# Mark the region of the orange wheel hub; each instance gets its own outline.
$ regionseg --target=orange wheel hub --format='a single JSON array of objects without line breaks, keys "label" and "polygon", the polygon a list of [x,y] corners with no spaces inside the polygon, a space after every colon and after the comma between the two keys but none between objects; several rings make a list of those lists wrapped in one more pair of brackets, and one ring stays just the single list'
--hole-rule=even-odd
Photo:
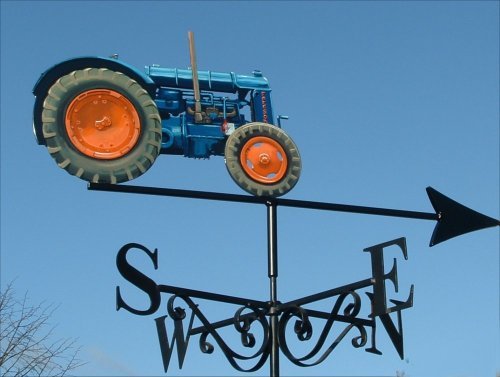
[{"label": "orange wheel hub", "polygon": [[141,129],[139,116],[133,104],[124,96],[116,91],[105,89],[95,89],[83,92],[70,103],[66,112],[65,123],[67,133],[71,141],[78,151],[88,156],[99,159],[114,159],[125,155],[133,148],[138,141]]},{"label": "orange wheel hub", "polygon": [[269,137],[260,136],[252,138],[244,144],[240,156],[240,162],[243,169],[247,175],[255,181],[260,183],[271,184],[278,182],[285,176],[287,170],[288,162],[284,148],[277,142]]}]

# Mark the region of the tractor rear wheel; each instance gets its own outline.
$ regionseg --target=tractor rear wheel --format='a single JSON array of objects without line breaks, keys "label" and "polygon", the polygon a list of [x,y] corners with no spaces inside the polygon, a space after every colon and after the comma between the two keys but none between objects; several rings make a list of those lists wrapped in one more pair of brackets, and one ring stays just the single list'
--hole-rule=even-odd
[{"label": "tractor rear wheel", "polygon": [[102,68],[89,68],[75,71],[58,79],[49,90],[43,104],[42,120],[43,124],[43,135],[49,152],[59,166],[69,173],[87,181],[98,183],[120,183],[136,178],[148,170],[152,165],[159,154],[161,146],[161,120],[155,103],[150,96],[136,81],[121,73]]},{"label": "tractor rear wheel", "polygon": [[290,191],[298,181],[301,171],[301,159],[297,147],[290,137],[281,129],[267,123],[254,122],[238,128],[231,134],[226,143],[225,154],[226,166],[230,175],[237,184],[247,192],[257,196],[270,197],[279,197]]}]

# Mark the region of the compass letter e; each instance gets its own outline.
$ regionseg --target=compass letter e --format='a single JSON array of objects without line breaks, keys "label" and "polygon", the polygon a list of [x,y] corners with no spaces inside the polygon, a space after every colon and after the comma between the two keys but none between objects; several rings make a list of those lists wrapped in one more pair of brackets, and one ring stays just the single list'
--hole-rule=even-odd
[{"label": "compass letter e", "polygon": [[[387,307],[386,288],[385,281],[390,280],[393,284],[397,293],[398,291],[397,266],[396,258],[394,258],[393,266],[390,272],[385,273],[384,268],[384,259],[383,255],[384,249],[390,246],[398,246],[401,250],[405,259],[408,259],[405,238],[399,238],[394,240],[366,248],[364,252],[370,252],[371,256],[373,293],[368,293],[372,303],[372,312],[370,316],[374,322],[373,328],[372,347],[366,351],[377,353],[381,353],[376,349],[375,342],[375,323],[376,317],[379,317],[387,332],[401,359],[404,359],[403,342],[403,335],[401,311],[413,306],[413,285],[411,286],[409,296],[407,301],[389,300],[395,306]],[[397,312],[398,324],[397,329],[389,315],[394,312]]]}]

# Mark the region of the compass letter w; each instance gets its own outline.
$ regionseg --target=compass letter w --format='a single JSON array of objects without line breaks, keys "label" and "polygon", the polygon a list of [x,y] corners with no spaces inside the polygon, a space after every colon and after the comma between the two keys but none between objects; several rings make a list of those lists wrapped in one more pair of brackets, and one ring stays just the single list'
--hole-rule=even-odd
[{"label": "compass letter w", "polygon": [[171,342],[169,342],[165,320],[168,316],[166,315],[155,319],[161,352],[165,374],[167,372],[174,346],[177,342],[177,351],[179,367],[181,370],[182,368],[188,345],[194,318],[194,311],[191,316],[186,336],[184,336],[184,331],[182,322],[182,318],[174,319],[174,331]]}]

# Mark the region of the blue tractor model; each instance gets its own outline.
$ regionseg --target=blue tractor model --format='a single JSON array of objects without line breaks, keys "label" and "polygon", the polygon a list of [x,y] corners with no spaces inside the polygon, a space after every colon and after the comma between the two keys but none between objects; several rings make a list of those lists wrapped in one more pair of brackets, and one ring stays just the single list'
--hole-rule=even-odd
[{"label": "blue tractor model", "polygon": [[89,182],[118,184],[137,178],[151,167],[159,154],[182,155],[186,157],[205,159],[211,156],[224,156],[227,169],[234,181],[244,190],[256,196],[277,197],[288,193],[298,181],[301,170],[301,160],[297,146],[281,128],[279,117],[274,118],[268,81],[259,70],[248,75],[197,70],[193,34],[188,32],[192,69],[163,68],[156,65],[146,66],[144,73],[114,57],[81,57],[61,62],[43,73],[33,89],[35,97],[33,128],[38,143],[45,146],[58,165],[69,173]]}]

